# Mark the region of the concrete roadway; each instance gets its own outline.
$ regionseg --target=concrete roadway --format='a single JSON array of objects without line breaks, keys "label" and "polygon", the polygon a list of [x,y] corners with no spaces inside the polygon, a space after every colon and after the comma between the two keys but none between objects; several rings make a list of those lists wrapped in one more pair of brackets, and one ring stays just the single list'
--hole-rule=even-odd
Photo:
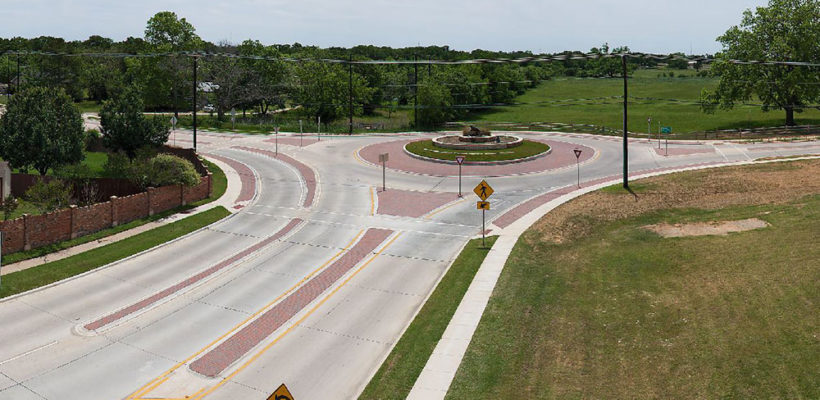
[{"label": "concrete roadway", "polygon": [[[396,139],[387,137],[326,138],[304,148],[281,144],[278,149],[313,169],[317,177],[315,202],[304,205],[309,184],[292,164],[236,147],[275,150],[265,137],[200,133],[200,150],[247,164],[257,177],[256,197],[238,213],[206,229],[124,261],[51,287],[0,302],[0,399],[146,399],[153,398],[264,399],[283,382],[298,399],[354,399],[383,360],[466,241],[480,232],[481,219],[471,190],[482,177],[464,178],[465,199],[454,201],[419,218],[378,214],[376,187],[381,185],[381,169],[358,157],[359,148]],[[658,156],[655,146],[644,141],[630,144],[630,167],[633,171],[774,156],[820,153],[817,143],[673,145],[671,157]],[[495,190],[489,222],[538,194],[576,183],[574,163],[541,173],[488,179]],[[621,172],[621,142],[582,135],[534,134],[540,137],[596,148],[596,154],[582,165],[582,181],[616,175]],[[456,167],[442,166],[440,176],[420,175],[388,170],[387,190],[457,192]],[[175,139],[181,144],[191,136],[180,132]]]}]

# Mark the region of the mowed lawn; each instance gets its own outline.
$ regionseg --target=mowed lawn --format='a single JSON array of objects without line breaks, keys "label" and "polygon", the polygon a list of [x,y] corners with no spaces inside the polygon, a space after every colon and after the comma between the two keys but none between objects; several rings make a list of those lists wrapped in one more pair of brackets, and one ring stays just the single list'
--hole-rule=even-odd
[{"label": "mowed lawn", "polygon": [[[702,89],[716,87],[718,79],[693,76],[694,71],[638,70],[629,80],[629,131],[647,133],[647,118],[652,118],[652,132],[658,134],[658,121],[664,126],[671,126],[674,133],[728,129],[780,126],[785,125],[785,113],[781,111],[763,112],[760,107],[739,105],[730,111],[717,110],[715,114],[704,114],[697,103]],[[559,77],[542,84],[517,98],[514,102],[521,105],[499,108],[472,116],[471,121],[478,124],[507,123],[557,123],[588,124],[622,130],[623,107],[622,99],[617,97],[623,95],[623,80],[619,78],[609,79],[584,79]],[[820,111],[813,109],[795,115],[798,124],[820,124]],[[658,77],[658,73],[676,73],[675,77]],[[665,100],[679,100],[684,102],[671,102]],[[664,100],[642,100],[647,98]],[[680,78],[681,73],[688,77]]]},{"label": "mowed lawn", "polygon": [[[583,196],[554,210],[523,235],[508,261],[447,397],[451,399],[540,399],[759,398],[820,399],[820,189],[820,161],[813,160],[688,172],[633,183],[636,197],[615,186]],[[770,224],[767,228],[719,236],[661,237],[643,227],[649,224],[732,221],[756,217]]]}]

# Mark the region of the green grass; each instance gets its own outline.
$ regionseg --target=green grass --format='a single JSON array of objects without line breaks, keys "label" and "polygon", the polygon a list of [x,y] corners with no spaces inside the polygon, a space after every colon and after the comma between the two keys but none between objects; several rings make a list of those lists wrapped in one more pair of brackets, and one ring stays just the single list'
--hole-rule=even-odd
[{"label": "green grass", "polygon": [[[524,124],[545,123],[588,124],[606,127],[617,130],[622,129],[622,100],[616,97],[623,95],[623,79],[577,79],[560,77],[544,83],[517,98],[514,102],[526,104],[500,108],[474,115],[470,120],[477,124],[510,123]],[[697,104],[684,104],[659,101],[651,102],[632,99],[629,106],[629,130],[640,133],[647,133],[647,118],[652,117],[652,133],[657,134],[659,121],[663,126],[671,126],[674,133],[727,129],[781,126],[785,124],[785,113],[781,111],[764,112],[758,107],[741,105],[730,111],[718,111],[714,114],[703,114]],[[662,71],[654,70],[638,70],[629,81],[629,97],[669,99],[677,99],[697,103],[702,89],[716,87],[718,80],[714,78],[687,77],[683,78],[660,78],[656,76]],[[795,116],[798,124],[820,124],[820,110],[808,110]],[[572,99],[587,99],[612,96],[617,98],[581,102]],[[537,103],[555,102],[584,103],[575,105],[564,105],[560,103],[542,104]]]},{"label": "green grass", "polygon": [[404,399],[408,394],[450,321],[457,307],[484,259],[497,238],[497,236],[487,238],[488,248],[481,247],[481,239],[475,239],[469,242],[438,285],[430,297],[363,392],[359,399]]},{"label": "green grass", "polygon": [[[2,264],[9,264],[33,258],[39,257],[72,247],[94,241],[156,221],[174,214],[186,211],[217,200],[225,193],[227,186],[227,179],[223,171],[213,163],[203,160],[212,175],[212,191],[208,198],[144,218],[138,219],[130,222],[73,239],[26,251],[2,255]],[[14,219],[25,213],[32,215],[38,215],[39,211],[30,203],[20,198],[20,205],[10,219]]]},{"label": "green grass", "polygon": [[88,113],[93,112],[97,113],[101,111],[102,104],[98,103],[95,101],[85,100],[87,101],[83,101],[75,103],[81,113]]},{"label": "green grass", "polygon": [[218,207],[170,224],[150,230],[123,240],[67,258],[3,276],[0,291],[0,297],[5,297],[20,293],[86,272],[159,245],[194,231],[217,221],[229,215],[229,211],[222,207]]},{"label": "green grass", "polygon": [[[97,178],[106,177],[105,172],[105,165],[108,160],[108,154],[104,152],[88,152],[84,151],[84,159],[79,164],[87,167],[90,173],[89,178]],[[15,173],[36,174],[40,173],[33,169],[18,169],[14,170]],[[49,169],[46,175],[54,175],[54,170]]]},{"label": "green grass", "polygon": [[[820,237],[820,196],[813,195],[782,204],[741,205],[715,209],[667,208],[623,219],[606,221],[579,214],[591,230],[560,243],[542,240],[550,234],[528,230],[514,248],[446,398],[456,399],[540,398],[820,398],[820,347],[818,343],[820,292],[820,249],[815,238]],[[725,235],[665,239],[642,228],[648,224],[741,219],[755,217],[771,223],[770,228]],[[759,166],[760,174],[794,167],[794,164]],[[676,173],[668,182],[685,180],[688,175]]]},{"label": "green grass", "polygon": [[410,143],[406,146],[408,151],[421,156],[437,159],[454,161],[456,156],[461,155],[466,155],[466,161],[502,161],[515,160],[534,156],[545,152],[549,150],[549,146],[541,142],[529,141],[525,140],[521,146],[508,149],[496,150],[451,150],[439,148],[434,146],[431,140],[423,140]]}]

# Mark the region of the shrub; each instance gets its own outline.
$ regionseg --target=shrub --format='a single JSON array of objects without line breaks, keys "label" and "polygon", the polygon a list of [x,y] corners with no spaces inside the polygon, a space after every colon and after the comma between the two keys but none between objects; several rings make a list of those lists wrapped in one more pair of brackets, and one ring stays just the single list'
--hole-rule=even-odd
[{"label": "shrub", "polygon": [[11,194],[3,201],[2,208],[4,220],[8,220],[10,217],[19,206],[19,201]]},{"label": "shrub", "polygon": [[200,177],[191,162],[180,157],[168,154],[161,154],[150,160],[149,165],[148,181],[150,185],[156,187],[168,185],[182,185],[190,187],[194,186],[200,182]]},{"label": "shrub", "polygon": [[41,213],[45,213],[57,210],[68,206],[70,201],[71,193],[71,187],[65,184],[62,180],[54,179],[47,183],[42,179],[40,179],[26,191],[25,196],[30,202],[34,204]]}]

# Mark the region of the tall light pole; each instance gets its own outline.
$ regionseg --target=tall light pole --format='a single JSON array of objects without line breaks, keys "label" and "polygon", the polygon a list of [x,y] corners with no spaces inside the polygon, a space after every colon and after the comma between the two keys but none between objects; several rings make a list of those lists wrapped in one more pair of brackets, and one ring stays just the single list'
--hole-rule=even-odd
[{"label": "tall light pole", "polygon": [[349,135],[352,135],[353,131],[353,104],[352,106],[353,98],[353,91],[352,76],[353,72],[352,55],[349,55],[349,84],[348,88],[349,94],[348,98],[349,124]]},{"label": "tall light pole", "polygon": [[623,84],[623,186],[625,189],[629,189],[628,182],[628,130],[627,126],[628,120],[628,94],[627,71],[626,53],[621,55],[622,62]]},{"label": "tall light pole", "polygon": [[418,120],[418,70],[417,57],[414,53],[414,127],[415,131],[419,131]]},{"label": "tall light pole", "polygon": [[192,90],[193,96],[192,102],[193,108],[192,112],[193,132],[193,146],[195,153],[197,150],[197,71],[198,67],[197,60],[198,57],[195,54],[193,57],[193,86]]}]

